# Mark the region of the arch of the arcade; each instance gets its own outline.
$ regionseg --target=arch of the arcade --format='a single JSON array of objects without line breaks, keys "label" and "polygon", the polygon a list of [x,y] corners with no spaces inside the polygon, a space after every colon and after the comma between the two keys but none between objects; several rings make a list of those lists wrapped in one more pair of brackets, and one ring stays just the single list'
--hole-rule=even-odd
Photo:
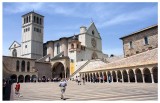
[{"label": "arch of the arcade", "polygon": [[37,72],[33,73],[17,72],[15,73],[14,73],[10,75],[10,80],[11,78],[12,82],[22,82],[20,83],[25,82],[32,82],[30,81],[34,82],[32,81],[37,81],[38,77],[38,73]]},{"label": "arch of the arcade", "polygon": [[84,72],[80,72],[80,76],[85,78],[86,82],[114,82],[131,83],[158,83],[158,65],[156,64],[152,64],[150,65],[140,66],[132,67],[122,68],[116,69],[118,68],[112,69],[105,69],[105,68],[101,70],[100,69],[96,71],[90,71]]},{"label": "arch of the arcade", "polygon": [[65,59],[52,60],[51,63],[52,67],[51,65],[52,71],[52,78],[61,78],[59,79],[64,78],[69,78],[70,74],[70,70],[69,67],[70,69],[69,62],[69,58],[63,58]]}]

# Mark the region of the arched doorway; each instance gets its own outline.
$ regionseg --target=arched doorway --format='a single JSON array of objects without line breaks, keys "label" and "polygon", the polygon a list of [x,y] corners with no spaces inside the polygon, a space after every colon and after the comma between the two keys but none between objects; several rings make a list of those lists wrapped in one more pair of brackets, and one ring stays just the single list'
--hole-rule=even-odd
[{"label": "arched doorway", "polygon": [[[52,77],[58,79],[56,78],[62,79],[60,78],[65,78],[65,74],[64,65],[60,62],[58,62],[53,65],[52,73]],[[67,71],[69,72],[69,68]],[[66,74],[67,74],[67,73],[66,72]]]},{"label": "arched doorway", "polygon": [[112,79],[110,71],[107,72],[108,81],[109,83],[112,82]]},{"label": "arched doorway", "polygon": [[120,70],[118,70],[117,73],[118,78],[118,82],[122,82],[122,75]]},{"label": "arched doorway", "polygon": [[107,76],[105,71],[104,74],[104,82],[107,82]]},{"label": "arched doorway", "polygon": [[18,83],[19,82],[23,83],[24,81],[24,76],[23,75],[19,75],[18,79]]},{"label": "arched doorway", "polygon": [[123,81],[126,82],[128,82],[128,76],[126,70],[123,70],[122,73],[123,77]]},{"label": "arched doorway", "polygon": [[158,83],[158,67],[154,67],[152,70],[154,83]]},{"label": "arched doorway", "polygon": [[42,82],[46,82],[47,78],[46,80],[46,76],[42,76]]},{"label": "arched doorway", "polygon": [[136,72],[137,82],[143,82],[141,70],[140,69],[136,69],[135,72]]},{"label": "arched doorway", "polygon": [[151,74],[149,69],[148,68],[144,68],[143,73],[144,71],[144,78],[146,83],[152,83]]},{"label": "arched doorway", "polygon": [[99,82],[99,75],[97,71],[96,76],[96,82]]},{"label": "arched doorway", "polygon": [[[36,82],[37,80],[37,76],[36,75],[32,75],[31,80],[32,82]],[[47,77],[43,76],[44,79],[47,79],[45,78]]]},{"label": "arched doorway", "polygon": [[30,75],[26,75],[25,78],[25,82],[30,82]]},{"label": "arched doorway", "polygon": [[116,75],[115,71],[112,71],[113,82],[117,82]]},{"label": "arched doorway", "polygon": [[17,81],[17,76],[18,75],[14,74],[10,76],[11,81],[14,83],[18,82]]},{"label": "arched doorway", "polygon": [[132,69],[131,70],[130,68],[129,73],[130,82],[135,82],[135,80],[134,73]]}]

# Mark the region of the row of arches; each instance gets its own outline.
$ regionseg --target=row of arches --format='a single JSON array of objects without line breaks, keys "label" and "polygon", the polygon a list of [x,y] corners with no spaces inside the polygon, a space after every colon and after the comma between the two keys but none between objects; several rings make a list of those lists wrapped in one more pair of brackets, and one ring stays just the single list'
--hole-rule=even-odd
[{"label": "row of arches", "polygon": [[127,82],[131,83],[129,82],[138,83],[158,83],[158,67],[154,67],[150,69],[146,68],[142,69],[138,69],[140,68],[134,69],[120,70],[104,71],[100,72],[88,73],[81,73],[80,75],[85,78],[86,82]]},{"label": "row of arches", "polygon": [[10,79],[14,82],[22,82],[20,83],[25,82],[32,82],[37,80],[37,76],[35,75],[29,76],[31,75],[24,75],[26,76],[21,75],[17,76],[18,75],[14,74],[10,76]]},{"label": "row of arches", "polygon": [[[25,70],[26,66],[27,66],[27,70],[26,71],[29,72],[30,72],[30,62],[28,62],[30,61],[26,62],[23,60],[20,64],[20,61],[18,59],[16,62],[16,71],[19,72],[25,72]],[[20,68],[21,66],[21,70]],[[26,64],[27,64],[28,65],[26,65]]]}]

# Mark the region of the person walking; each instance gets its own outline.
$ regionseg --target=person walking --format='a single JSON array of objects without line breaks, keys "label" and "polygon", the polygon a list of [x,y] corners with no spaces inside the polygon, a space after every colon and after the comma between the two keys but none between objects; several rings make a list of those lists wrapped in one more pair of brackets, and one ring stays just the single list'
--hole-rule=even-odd
[{"label": "person walking", "polygon": [[65,100],[64,95],[66,88],[67,84],[65,79],[63,77],[62,80],[60,82],[59,86],[61,90],[61,99]]},{"label": "person walking", "polygon": [[15,88],[15,94],[19,97],[23,96],[19,94],[21,93],[19,92],[20,90],[20,85],[18,81]]},{"label": "person walking", "polygon": [[79,75],[78,78],[78,85],[81,85],[81,79]]},{"label": "person walking", "polygon": [[83,76],[82,81],[83,79],[83,85],[85,85],[85,78]]}]

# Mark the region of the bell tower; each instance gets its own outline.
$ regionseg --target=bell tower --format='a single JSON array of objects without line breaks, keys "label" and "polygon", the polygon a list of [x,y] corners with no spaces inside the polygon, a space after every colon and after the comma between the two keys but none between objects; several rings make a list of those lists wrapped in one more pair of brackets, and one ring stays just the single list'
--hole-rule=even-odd
[{"label": "bell tower", "polygon": [[22,15],[22,38],[21,55],[23,57],[36,59],[40,59],[43,55],[43,37],[44,31],[43,33],[44,29],[44,16],[41,15],[33,11],[31,12],[30,12],[26,14]]}]

